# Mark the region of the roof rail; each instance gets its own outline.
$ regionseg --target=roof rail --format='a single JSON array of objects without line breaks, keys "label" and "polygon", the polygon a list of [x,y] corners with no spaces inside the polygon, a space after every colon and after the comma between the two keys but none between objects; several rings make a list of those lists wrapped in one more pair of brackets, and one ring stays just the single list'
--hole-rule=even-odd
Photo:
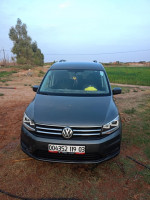
[{"label": "roof rail", "polygon": [[66,62],[66,60],[63,60],[63,59],[58,62]]},{"label": "roof rail", "polygon": [[97,60],[93,60],[93,62],[97,63]]}]

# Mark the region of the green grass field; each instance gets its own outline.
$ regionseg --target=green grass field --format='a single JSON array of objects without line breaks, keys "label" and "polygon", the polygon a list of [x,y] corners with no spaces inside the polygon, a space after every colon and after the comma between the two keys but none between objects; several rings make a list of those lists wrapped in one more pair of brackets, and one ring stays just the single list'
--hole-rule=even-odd
[{"label": "green grass field", "polygon": [[6,82],[12,80],[9,78],[13,73],[17,73],[17,71],[8,71],[10,72],[6,71],[1,71],[0,74],[0,82]]},{"label": "green grass field", "polygon": [[127,84],[136,85],[150,86],[150,67],[105,67],[105,69],[108,75],[110,82],[115,83]]},{"label": "green grass field", "polygon": [[[117,83],[126,84],[137,85],[150,86],[150,67],[131,67],[121,66],[121,65],[117,67],[118,66],[113,67],[107,66],[104,65],[110,81],[112,83]],[[19,70],[17,69],[26,70],[31,69],[34,67],[32,66],[7,66],[7,68],[13,68],[13,70],[8,72],[9,71],[1,71],[0,74],[0,82],[4,82],[9,81],[10,78],[12,74],[17,72]],[[38,77],[39,75],[39,77],[43,76],[42,72],[40,69]]]}]

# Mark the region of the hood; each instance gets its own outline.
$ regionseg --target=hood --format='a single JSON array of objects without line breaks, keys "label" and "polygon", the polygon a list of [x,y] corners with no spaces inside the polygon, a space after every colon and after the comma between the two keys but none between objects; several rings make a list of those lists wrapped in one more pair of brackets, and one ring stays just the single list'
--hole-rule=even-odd
[{"label": "hood", "polygon": [[32,113],[32,118],[36,124],[37,123],[54,125],[67,126],[100,126],[107,123],[112,120],[118,115],[118,111],[114,102],[112,98],[112,96],[105,96],[89,97],[85,97],[63,96],[57,96],[45,95],[37,94],[35,98],[32,103],[31,103],[27,109],[28,113]]}]

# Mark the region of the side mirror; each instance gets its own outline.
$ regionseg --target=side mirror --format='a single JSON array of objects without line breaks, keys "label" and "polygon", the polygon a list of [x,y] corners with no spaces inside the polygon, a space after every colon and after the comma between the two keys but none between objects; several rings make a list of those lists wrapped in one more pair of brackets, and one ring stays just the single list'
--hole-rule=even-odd
[{"label": "side mirror", "polygon": [[39,85],[34,85],[33,87],[33,91],[36,92],[37,92],[37,91],[39,87]]},{"label": "side mirror", "polygon": [[121,94],[121,90],[122,92],[121,88],[117,87],[112,90],[113,94],[114,95]]}]

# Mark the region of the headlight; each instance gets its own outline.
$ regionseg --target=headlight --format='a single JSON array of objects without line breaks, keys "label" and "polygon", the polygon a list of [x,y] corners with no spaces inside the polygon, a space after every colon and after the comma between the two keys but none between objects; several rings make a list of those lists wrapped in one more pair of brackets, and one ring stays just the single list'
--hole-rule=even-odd
[{"label": "headlight", "polygon": [[103,124],[102,131],[102,135],[106,134],[110,134],[119,128],[119,114],[115,119],[108,123],[104,125]]},{"label": "headlight", "polygon": [[35,131],[35,123],[24,113],[23,121],[23,125],[30,131]]}]

